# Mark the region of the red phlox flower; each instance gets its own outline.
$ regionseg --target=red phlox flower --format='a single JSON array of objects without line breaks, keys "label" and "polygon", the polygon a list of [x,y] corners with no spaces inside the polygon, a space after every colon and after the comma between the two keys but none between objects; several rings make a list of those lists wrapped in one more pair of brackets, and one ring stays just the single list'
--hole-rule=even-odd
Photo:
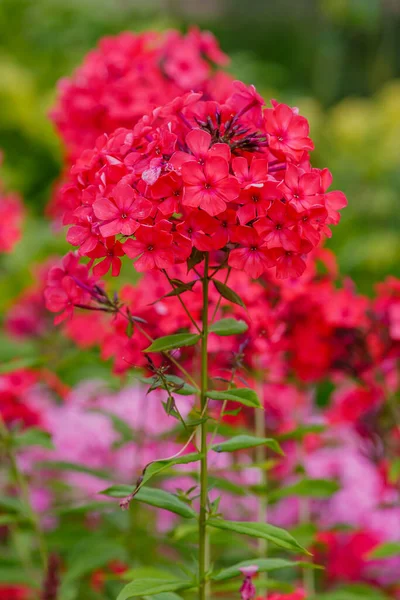
[{"label": "red phlox flower", "polygon": [[47,310],[57,313],[62,313],[55,317],[54,323],[57,324],[72,316],[75,305],[83,302],[85,295],[83,291],[70,276],[66,276],[62,279],[60,287],[47,287],[44,293]]},{"label": "red phlox flower", "polygon": [[235,231],[232,241],[240,244],[240,247],[231,251],[229,256],[228,263],[233,268],[244,271],[251,277],[255,279],[259,277],[267,269],[271,267],[276,263],[270,256],[268,249],[264,242],[253,228],[245,226],[238,226]]},{"label": "red phlox flower", "polygon": [[173,236],[169,233],[158,226],[153,227],[145,225],[141,225],[137,231],[135,240],[131,239],[127,240],[123,245],[123,249],[126,255],[133,259],[139,257],[135,264],[135,268],[140,272],[150,270],[155,268],[164,269],[171,267],[174,262],[174,258],[172,246]]},{"label": "red phlox flower", "polygon": [[93,275],[100,277],[106,275],[111,267],[111,273],[113,277],[117,277],[120,273],[122,263],[120,257],[124,256],[124,252],[122,246],[122,244],[113,237],[108,237],[104,243],[98,243],[97,247],[88,255],[92,258],[104,258],[93,267]]},{"label": "red phlox flower", "polygon": [[189,152],[178,151],[174,153],[169,162],[169,165],[175,170],[179,172],[183,164],[187,162],[196,161],[203,166],[207,157],[218,156],[224,158],[228,163],[231,157],[231,152],[228,144],[222,143],[216,143],[212,144],[212,137],[207,131],[196,128],[190,131],[186,136],[185,141],[188,148]]},{"label": "red phlox flower", "polygon": [[114,188],[113,195],[113,200],[105,198],[100,199],[95,202],[93,206],[94,213],[101,222],[99,229],[101,234],[105,237],[121,234],[126,235],[131,235],[136,231],[139,226],[138,220],[145,220],[150,214],[152,209],[152,205],[150,201],[139,196],[129,185],[121,183]]},{"label": "red phlox flower", "polygon": [[293,218],[295,215],[289,209],[287,205],[278,200],[276,200],[268,211],[267,217],[259,220],[254,225],[255,229],[264,240],[269,248],[281,248],[287,251],[292,251],[296,252],[300,250],[301,242],[299,235],[295,229],[296,222]]},{"label": "red phlox flower", "polygon": [[316,205],[322,205],[322,199],[319,194],[321,190],[321,182],[319,172],[304,172],[295,165],[289,164],[286,170],[284,179],[279,185],[279,191],[288,202],[292,202],[297,210],[306,210]]},{"label": "red phlox flower", "polygon": [[157,209],[159,210],[163,217],[168,217],[179,211],[179,206],[182,201],[183,191],[183,183],[181,178],[176,174],[172,172],[162,176],[151,186],[151,195],[153,199],[158,200]]},{"label": "red phlox flower", "polygon": [[307,120],[303,117],[298,115],[296,111],[286,105],[277,103],[272,100],[273,109],[265,109],[264,114],[265,126],[269,142],[269,148],[271,152],[281,159],[285,159],[286,156],[295,161],[301,159],[304,151],[310,151],[314,149],[314,145],[312,141],[309,137],[309,126]]},{"label": "red phlox flower", "polygon": [[183,199],[184,206],[195,207],[200,207],[212,216],[214,216],[226,210],[228,203],[234,200],[238,197],[240,190],[239,183],[233,176],[229,175],[229,166],[226,160],[218,156],[206,158],[205,163],[203,167],[196,163],[192,162],[185,163],[182,167],[182,177],[185,184],[185,189]]},{"label": "red phlox flower", "polygon": [[213,236],[218,227],[217,221],[206,212],[201,210],[191,211],[187,218],[177,226],[177,232],[191,239],[194,246],[201,251],[210,251],[214,249]]}]

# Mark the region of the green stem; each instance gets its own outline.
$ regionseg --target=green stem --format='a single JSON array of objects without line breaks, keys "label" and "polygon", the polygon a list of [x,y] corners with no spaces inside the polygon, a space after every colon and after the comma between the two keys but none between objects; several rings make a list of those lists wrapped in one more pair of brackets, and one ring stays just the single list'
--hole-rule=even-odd
[{"label": "green stem", "polygon": [[28,484],[23,473],[20,471],[16,457],[9,436],[8,430],[0,414],[0,436],[3,440],[6,454],[9,460],[13,477],[19,489],[30,521],[37,539],[38,547],[44,574],[47,570],[47,550],[43,534],[40,525],[39,518],[33,509],[31,504]]},{"label": "green stem", "polygon": [[[303,567],[302,571],[303,585],[307,599],[312,600],[315,596],[315,586],[314,573],[312,568]],[[300,497],[299,502],[299,516],[300,524],[307,524],[311,522],[311,513],[310,498],[306,497]],[[304,451],[304,440],[300,440],[298,448],[299,464],[304,465],[305,452]],[[305,562],[313,563],[312,557],[308,557]]]},{"label": "green stem", "polygon": [[[207,514],[207,500],[208,496],[207,492],[208,484],[207,445],[207,420],[201,426],[201,449],[202,457],[200,467],[200,503],[199,528],[199,600],[206,600],[207,596],[207,591],[206,574],[208,570],[209,554],[206,526]],[[201,334],[201,370],[200,393],[201,412],[206,411],[207,402],[207,398],[206,394],[208,385],[208,319],[209,297],[209,279],[208,275],[209,263],[209,257],[207,253],[205,256],[204,273],[202,281],[203,285],[202,331]]]},{"label": "green stem", "polygon": [[[258,446],[255,450],[257,464],[262,465],[259,467],[261,492],[258,502],[258,521],[264,524],[267,520],[268,503],[267,490],[267,475],[264,463],[266,458],[265,449],[263,446]],[[257,436],[262,438],[266,437],[265,422],[265,411],[256,408],[255,413],[255,432]],[[268,548],[267,540],[259,539],[258,542],[258,553],[260,558],[267,558]],[[263,573],[260,577],[259,582],[260,587],[265,588],[265,600],[268,594],[267,585],[267,574]],[[262,398],[262,388],[259,393],[259,397]]]}]

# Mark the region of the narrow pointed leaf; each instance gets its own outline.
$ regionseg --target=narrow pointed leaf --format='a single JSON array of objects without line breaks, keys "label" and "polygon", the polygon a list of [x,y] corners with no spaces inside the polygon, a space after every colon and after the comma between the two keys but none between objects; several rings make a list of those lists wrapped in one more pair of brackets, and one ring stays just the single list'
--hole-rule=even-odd
[{"label": "narrow pointed leaf", "polygon": [[255,408],[261,408],[261,404],[259,399],[255,391],[249,388],[234,388],[224,391],[207,391],[207,397],[214,400],[229,401],[237,402],[243,405]]},{"label": "narrow pointed leaf", "polygon": [[213,445],[212,448],[215,452],[234,452],[234,451],[262,446],[266,446],[275,452],[281,455],[285,455],[279,444],[275,439],[269,438],[263,438],[247,435],[238,435],[226,441]]},{"label": "narrow pointed leaf", "polygon": [[152,579],[138,579],[125,586],[118,595],[117,600],[128,600],[135,597],[152,596],[163,593],[169,592],[173,592],[188,589],[195,586],[191,582],[179,580],[174,581],[167,579],[166,580],[150,578]]},{"label": "narrow pointed leaf", "polygon": [[12,444],[17,448],[21,448],[31,446],[36,446],[41,447],[47,449],[53,449],[54,447],[51,439],[51,435],[47,432],[38,428],[31,427],[17,434],[12,438]]},{"label": "narrow pointed leaf", "polygon": [[226,336],[235,335],[243,333],[248,329],[248,325],[243,320],[239,320],[232,318],[227,318],[217,321],[210,326],[210,332],[214,333],[220,336]]},{"label": "narrow pointed leaf", "polygon": [[344,586],[328,592],[318,594],[318,600],[389,600],[388,596],[377,588],[362,584],[355,584],[353,585]]},{"label": "narrow pointed leaf", "polygon": [[[172,494],[160,489],[146,487],[142,487],[135,496],[135,500],[142,502],[146,504],[172,512],[186,518],[192,518],[196,517],[196,512],[184,502]],[[112,497],[123,498],[129,495],[134,490],[133,486],[121,485],[123,486],[113,486],[101,492],[103,494]]]},{"label": "narrow pointed leaf", "polygon": [[242,307],[245,308],[245,305],[243,301],[237,293],[225,284],[217,280],[212,280],[215,286],[220,295],[229,301]]},{"label": "narrow pointed leaf", "polygon": [[268,498],[271,500],[277,500],[283,498],[294,496],[298,496],[314,498],[328,498],[338,491],[340,488],[338,481],[323,479],[303,479],[297,482],[292,485],[280,488],[270,493]]},{"label": "narrow pointed leaf", "polygon": [[86,465],[64,461],[54,461],[50,460],[48,461],[40,461],[36,463],[36,466],[42,468],[58,471],[70,471],[88,474],[97,477],[101,479],[110,479],[110,473],[104,470],[87,467]]},{"label": "narrow pointed leaf", "polygon": [[148,482],[153,476],[157,475],[170,468],[176,465],[183,464],[187,464],[201,460],[203,454],[199,453],[191,453],[172,459],[167,459],[155,461],[148,466],[144,474],[143,479],[143,483]]},{"label": "narrow pointed leaf", "polygon": [[268,572],[284,568],[294,568],[304,564],[304,563],[297,561],[290,561],[285,559],[275,558],[265,559],[262,558],[258,559],[253,559],[242,561],[228,568],[222,570],[211,577],[212,581],[224,581],[241,575],[240,568],[254,565],[258,567],[258,572]]},{"label": "narrow pointed leaf", "polygon": [[400,556],[400,542],[389,542],[383,543],[374,548],[371,552],[368,553],[368,559],[382,559],[389,558],[397,556]]},{"label": "narrow pointed leaf", "polygon": [[232,531],[240,534],[247,535],[251,537],[265,539],[281,547],[294,552],[300,552],[305,554],[309,554],[308,551],[299,544],[292,535],[285,530],[265,523],[226,521],[222,519],[212,518],[208,520],[208,525],[218,529]]},{"label": "narrow pointed leaf", "polygon": [[149,347],[144,350],[144,352],[163,352],[183,347],[191,346],[195,345],[200,338],[200,335],[196,334],[186,333],[180,333],[162,337],[155,340]]}]

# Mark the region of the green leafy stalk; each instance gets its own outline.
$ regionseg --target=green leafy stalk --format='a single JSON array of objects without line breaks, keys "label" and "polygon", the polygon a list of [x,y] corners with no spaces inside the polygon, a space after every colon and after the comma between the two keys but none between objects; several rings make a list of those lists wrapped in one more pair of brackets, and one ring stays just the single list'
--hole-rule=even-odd
[{"label": "green leafy stalk", "polygon": [[[267,518],[268,504],[267,489],[267,475],[264,463],[266,458],[264,446],[259,446],[255,448],[256,462],[260,465],[260,483],[263,489],[258,501],[258,521],[264,523],[266,522]],[[265,427],[265,415],[263,410],[255,410],[255,432],[257,437],[264,438],[266,434]],[[267,558],[268,550],[268,540],[260,538],[258,541],[258,551],[259,557],[264,559]],[[267,586],[267,574],[263,573],[259,581],[260,586]],[[267,599],[268,591],[266,588],[265,597]],[[262,397],[260,393],[260,398]]]},{"label": "green leafy stalk", "polygon": [[20,471],[16,457],[14,452],[14,448],[7,428],[1,416],[0,417],[0,439],[4,445],[5,451],[10,463],[12,475],[20,491],[21,497],[24,503],[24,506],[37,539],[38,548],[44,574],[47,570],[47,551],[44,537],[40,526],[39,519],[32,507],[30,499],[29,488],[26,480],[24,474]]},{"label": "green leafy stalk", "polygon": [[[200,449],[202,456],[200,464],[200,503],[199,528],[199,600],[206,600],[207,594],[206,574],[208,570],[209,562],[209,553],[206,526],[207,514],[207,500],[208,496],[207,491],[208,484],[207,443],[207,420],[201,424]],[[201,346],[201,369],[200,392],[201,413],[205,411],[207,406],[208,372],[208,319],[209,297],[209,278],[208,274],[209,264],[209,257],[206,253],[205,258],[203,280],[203,296],[202,319]]]}]

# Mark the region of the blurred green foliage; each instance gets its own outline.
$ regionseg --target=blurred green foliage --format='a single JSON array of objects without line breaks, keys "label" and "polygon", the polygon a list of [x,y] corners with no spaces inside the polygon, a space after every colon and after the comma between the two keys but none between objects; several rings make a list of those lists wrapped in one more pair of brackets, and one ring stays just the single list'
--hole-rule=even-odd
[{"label": "blurred green foliage", "polygon": [[400,222],[397,205],[400,188],[400,83],[394,79],[400,75],[400,0],[279,0],[253,0],[250,4],[237,0],[208,0],[200,3],[193,0],[154,0],[150,2],[121,0],[0,0],[0,146],[5,154],[2,175],[8,187],[20,191],[36,220],[27,223],[28,237],[8,267],[22,267],[21,257],[41,258],[48,252],[62,247],[39,221],[51,191],[51,187],[61,168],[62,150],[47,115],[55,97],[57,79],[70,73],[101,36],[129,29],[180,27],[193,23],[213,31],[219,39],[222,47],[232,58],[231,72],[246,82],[255,83],[264,94],[298,106],[310,120],[317,149],[314,160],[318,166],[328,166],[333,171],[335,187],[344,190],[349,199],[349,206],[329,245],[337,254],[343,272],[353,277],[363,290],[371,290],[373,283],[390,273],[400,275],[397,258],[400,248],[399,230]]}]

